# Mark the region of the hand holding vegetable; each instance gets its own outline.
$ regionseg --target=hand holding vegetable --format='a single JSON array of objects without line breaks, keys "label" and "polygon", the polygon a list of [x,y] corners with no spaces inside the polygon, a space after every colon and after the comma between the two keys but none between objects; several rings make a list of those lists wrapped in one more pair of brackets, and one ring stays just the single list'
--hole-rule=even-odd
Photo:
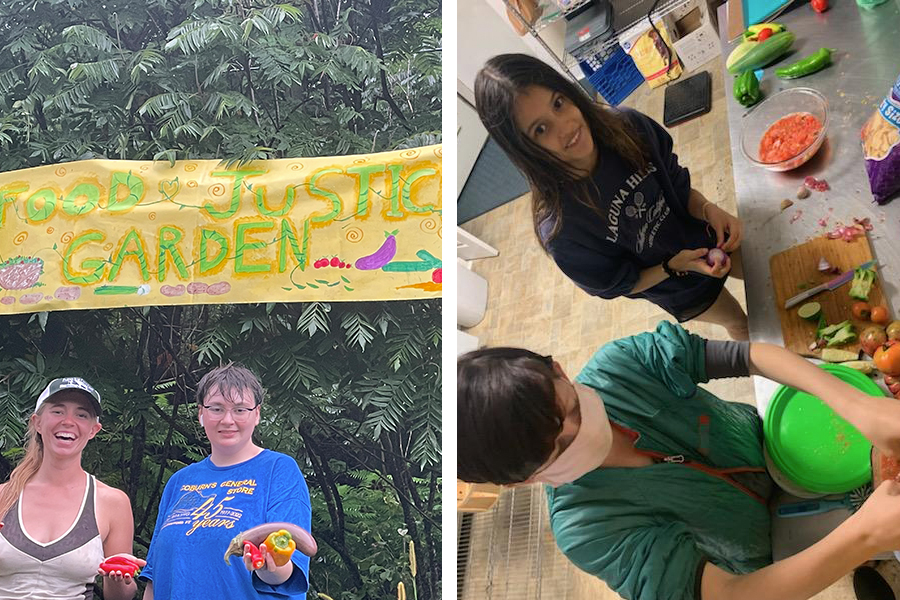
[{"label": "hand holding vegetable", "polygon": [[146,561],[126,553],[122,553],[108,557],[103,561],[98,568],[98,574],[115,580],[128,582],[137,575],[142,567],[146,565]]},{"label": "hand holding vegetable", "polygon": [[294,524],[283,522],[273,522],[259,525],[242,532],[233,538],[224,556],[227,564],[231,555],[246,557],[244,542],[248,541],[259,546],[259,550],[265,560],[267,555],[272,553],[270,548],[266,548],[265,543],[272,532],[279,533],[283,530],[289,534],[295,544],[297,550],[308,556],[313,556],[317,551],[317,543],[308,531]]},{"label": "hand holding vegetable", "polygon": [[291,556],[296,548],[296,544],[288,531],[283,529],[272,533],[266,538],[265,546],[273,555],[274,561],[277,566],[282,566],[289,562]]},{"label": "hand holding vegetable", "polygon": [[694,272],[709,276],[720,278],[729,272],[731,267],[731,263],[730,259],[726,254],[726,259],[715,266],[710,266],[706,259],[709,249],[703,248],[698,249],[687,249],[683,250],[668,260],[668,264],[671,269],[677,272]]},{"label": "hand holding vegetable", "polygon": [[716,233],[717,240],[715,245],[726,252],[731,252],[738,249],[740,245],[742,234],[742,228],[740,220],[736,217],[723,210],[713,203],[708,203],[703,208],[703,214],[706,220]]}]

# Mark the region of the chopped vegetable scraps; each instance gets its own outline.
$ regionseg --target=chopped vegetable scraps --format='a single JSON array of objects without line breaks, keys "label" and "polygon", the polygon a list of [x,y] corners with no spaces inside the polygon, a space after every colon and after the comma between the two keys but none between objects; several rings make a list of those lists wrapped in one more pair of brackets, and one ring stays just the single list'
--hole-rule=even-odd
[{"label": "chopped vegetable scraps", "polygon": [[824,319],[820,319],[819,328],[817,331],[817,337],[825,341],[827,346],[830,347],[845,344],[856,340],[856,334],[851,321],[847,320],[834,325],[826,326]]},{"label": "chopped vegetable scraps", "polygon": [[811,176],[807,176],[804,180],[804,185],[808,188],[812,190],[821,191],[826,191],[830,190],[830,187],[826,180],[822,179],[821,180]]},{"label": "chopped vegetable scraps", "polygon": [[791,218],[789,222],[792,224],[794,223],[801,218],[803,212],[802,210],[798,210]]},{"label": "chopped vegetable scraps", "polygon": [[870,268],[864,269],[856,268],[849,293],[850,297],[864,301],[868,299],[868,295],[875,280],[876,274],[874,270]]},{"label": "chopped vegetable scraps", "polygon": [[[827,233],[826,236],[830,239],[841,239],[847,242],[852,242],[857,237],[864,234],[868,230],[865,225],[861,222],[853,225],[839,225],[833,230]],[[862,220],[867,222],[867,219]]]}]

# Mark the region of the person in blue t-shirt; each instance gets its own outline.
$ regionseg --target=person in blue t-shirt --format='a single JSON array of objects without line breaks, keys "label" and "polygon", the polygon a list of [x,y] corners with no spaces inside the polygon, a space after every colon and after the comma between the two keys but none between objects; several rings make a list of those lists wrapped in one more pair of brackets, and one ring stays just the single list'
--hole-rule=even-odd
[{"label": "person in blue t-shirt", "polygon": [[[738,251],[741,240],[741,222],[693,189],[688,169],[679,165],[670,134],[653,119],[636,111],[602,106],[591,101],[577,85],[537,58],[522,54],[506,54],[492,57],[476,76],[475,87],[476,107],[483,125],[512,161],[526,176],[531,186],[533,226],[541,246],[572,281],[589,294],[608,299],[620,297],[643,298],[659,306],[681,322],[694,319],[724,326],[734,340],[749,340],[746,313],[724,286],[726,276],[743,277]],[[712,267],[704,257],[719,257]]]},{"label": "person in blue t-shirt", "polygon": [[310,531],[311,517],[309,490],[294,458],[256,446],[251,438],[260,417],[260,408],[265,393],[256,375],[242,366],[230,364],[210,371],[199,382],[197,391],[199,420],[211,444],[210,456],[175,473],[168,481],[162,496],[146,566],[139,576],[148,582],[143,600],[178,600],[188,598],[244,599],[253,598],[305,599],[308,586],[309,557],[296,550],[285,565],[278,567],[263,543],[260,548],[265,564],[256,570],[252,565],[249,553],[245,553],[243,562],[235,560],[225,564],[222,558],[232,539],[241,532],[264,523],[289,522]]}]

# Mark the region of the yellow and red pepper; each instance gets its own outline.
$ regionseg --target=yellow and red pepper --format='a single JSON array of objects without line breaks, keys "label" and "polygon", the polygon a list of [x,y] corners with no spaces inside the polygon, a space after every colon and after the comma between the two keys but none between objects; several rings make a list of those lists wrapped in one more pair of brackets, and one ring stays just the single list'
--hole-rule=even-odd
[{"label": "yellow and red pepper", "polygon": [[282,566],[286,564],[290,561],[291,556],[296,548],[296,544],[291,535],[287,530],[282,529],[271,533],[265,540],[266,547],[272,555],[276,566]]}]

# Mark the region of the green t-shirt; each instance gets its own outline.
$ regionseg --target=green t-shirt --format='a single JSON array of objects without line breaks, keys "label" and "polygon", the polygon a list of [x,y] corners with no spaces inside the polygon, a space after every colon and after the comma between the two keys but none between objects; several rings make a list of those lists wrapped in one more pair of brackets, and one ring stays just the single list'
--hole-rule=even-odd
[{"label": "green t-shirt", "polygon": [[747,573],[771,564],[770,522],[767,501],[772,485],[765,472],[761,423],[752,405],[724,402],[696,384],[706,382],[705,340],[671,323],[661,321],[656,331],[618,340],[602,347],[575,379],[599,392],[611,421],[636,434],[635,447],[663,461],[641,468],[599,468],[571,483],[547,490],[551,527],[560,549],[576,566],[600,578],[627,600],[694,599],[699,588],[699,570],[707,560],[732,573]]}]

